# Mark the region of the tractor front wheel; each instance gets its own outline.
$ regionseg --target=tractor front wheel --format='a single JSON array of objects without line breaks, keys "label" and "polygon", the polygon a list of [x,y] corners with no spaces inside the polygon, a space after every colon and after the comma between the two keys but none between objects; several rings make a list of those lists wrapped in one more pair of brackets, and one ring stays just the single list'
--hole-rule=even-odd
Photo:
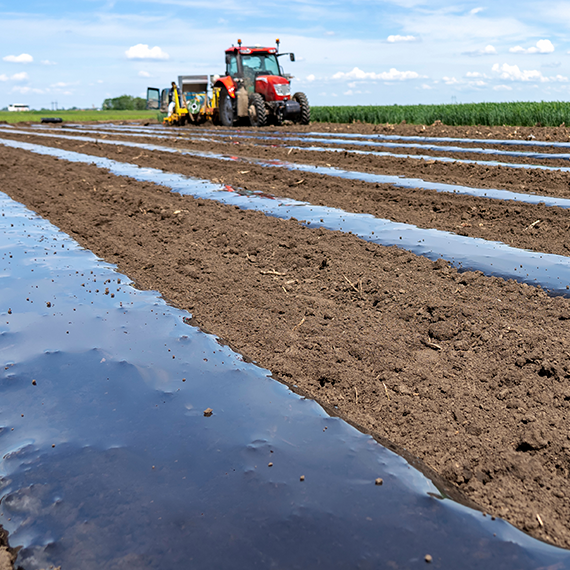
[{"label": "tractor front wheel", "polygon": [[303,92],[298,92],[294,94],[292,99],[297,102],[298,102],[301,108],[299,120],[300,124],[306,125],[310,123],[310,108],[308,100],[306,96]]},{"label": "tractor front wheel", "polygon": [[267,111],[263,97],[258,93],[254,93],[250,95],[249,100],[248,113],[251,126],[256,127],[262,127],[266,126],[267,122]]},{"label": "tractor front wheel", "polygon": [[232,127],[234,123],[235,117],[234,109],[232,100],[227,90],[223,88],[220,93],[219,106],[219,118],[222,125],[226,127]]}]

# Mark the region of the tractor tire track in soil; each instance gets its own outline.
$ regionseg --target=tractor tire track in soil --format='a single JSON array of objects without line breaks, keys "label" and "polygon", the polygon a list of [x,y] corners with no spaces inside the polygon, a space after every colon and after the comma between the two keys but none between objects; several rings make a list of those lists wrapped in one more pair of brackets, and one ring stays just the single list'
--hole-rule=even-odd
[{"label": "tractor tire track in soil", "polygon": [[[142,288],[159,290],[167,300],[193,313],[195,323],[214,333],[281,379],[339,411],[342,415],[410,451],[490,513],[502,517],[536,537],[570,548],[570,498],[568,491],[570,444],[567,427],[570,410],[570,300],[550,297],[540,289],[471,272],[459,273],[442,261],[434,263],[404,251],[363,242],[354,236],[306,227],[253,212],[173,194],[169,189],[110,175],[94,166],[76,164],[3,147],[0,152],[0,189],[54,223],[98,255],[116,264]],[[372,187],[366,184],[237,163],[227,163],[89,143],[81,143],[9,135],[14,138],[221,181],[355,211],[368,212],[417,225],[455,231],[487,232],[475,236],[564,255],[569,212],[558,209],[427,192]],[[518,185],[525,173],[501,168],[491,186]],[[309,158],[278,149],[258,149],[259,156],[308,162]],[[454,165],[448,165],[448,175],[468,184]],[[402,175],[418,167],[403,161]],[[384,162],[374,161],[374,168],[388,173]],[[239,145],[244,157],[256,148]],[[558,178],[562,195],[567,174]],[[492,228],[470,224],[473,217]],[[557,175],[541,175],[541,182]]]}]

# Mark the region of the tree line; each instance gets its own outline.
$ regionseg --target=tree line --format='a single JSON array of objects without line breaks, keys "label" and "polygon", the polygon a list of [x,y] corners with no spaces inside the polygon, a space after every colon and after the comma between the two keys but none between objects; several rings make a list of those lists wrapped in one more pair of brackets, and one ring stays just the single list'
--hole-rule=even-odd
[{"label": "tree line", "polygon": [[105,99],[102,105],[102,110],[146,110],[146,99],[139,97],[134,97],[130,95],[123,95],[118,97]]}]

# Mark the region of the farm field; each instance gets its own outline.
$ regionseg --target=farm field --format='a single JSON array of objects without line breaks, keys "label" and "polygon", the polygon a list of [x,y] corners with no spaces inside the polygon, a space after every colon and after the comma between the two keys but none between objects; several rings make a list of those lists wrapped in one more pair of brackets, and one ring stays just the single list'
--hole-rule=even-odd
[{"label": "farm field", "polygon": [[[392,124],[407,123],[411,125],[430,125],[438,121],[447,126],[473,126],[500,127],[507,125],[530,127],[537,125],[545,127],[558,127],[570,121],[570,103],[557,101],[549,102],[537,102],[486,103],[460,104],[365,106],[312,106],[311,113],[313,122],[323,124],[326,129],[328,124],[361,123],[374,126],[385,123]],[[16,112],[0,111],[0,121],[12,124],[25,122],[38,123],[44,118],[61,118],[66,122],[91,122],[147,120],[155,123],[162,115],[156,111],[63,110],[57,111],[42,111]]]},{"label": "farm field", "polygon": [[18,112],[0,111],[0,123],[4,122],[11,124],[24,122],[35,123],[39,123],[42,118],[61,118],[66,122],[103,121],[118,121],[139,120],[144,119],[154,121],[157,117],[156,111],[106,111],[84,110],[34,111]]},{"label": "farm field", "polygon": [[[141,288],[159,291],[169,302],[192,313],[194,322],[271,372],[274,377],[372,433],[388,446],[411,453],[467,501],[548,543],[570,549],[569,449],[570,303],[568,299],[570,167],[570,130],[563,127],[472,127],[330,124],[258,130],[203,127],[172,130],[133,124],[119,128],[93,124],[75,128],[4,127],[0,139],[69,151],[211,181],[249,199],[279,197],[274,203],[295,200],[377,218],[373,237],[361,240],[361,215],[338,231],[303,224],[308,211],[284,219],[234,205],[172,193],[171,188],[113,175],[94,165],[72,162],[0,145],[0,189],[67,232],[82,245],[115,265]],[[398,224],[393,242],[379,243],[385,220]],[[420,247],[413,245],[416,228],[423,230]],[[507,261],[496,241],[509,246]],[[436,238],[445,244],[436,252]]]}]

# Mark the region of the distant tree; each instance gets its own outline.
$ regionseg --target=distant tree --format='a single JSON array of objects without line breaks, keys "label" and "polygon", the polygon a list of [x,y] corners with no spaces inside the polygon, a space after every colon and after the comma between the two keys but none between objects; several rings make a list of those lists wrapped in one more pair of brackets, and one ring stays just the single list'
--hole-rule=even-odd
[{"label": "distant tree", "polygon": [[114,98],[105,99],[102,106],[102,110],[144,110],[146,107],[146,100],[140,97],[135,97],[128,95],[124,95]]}]

